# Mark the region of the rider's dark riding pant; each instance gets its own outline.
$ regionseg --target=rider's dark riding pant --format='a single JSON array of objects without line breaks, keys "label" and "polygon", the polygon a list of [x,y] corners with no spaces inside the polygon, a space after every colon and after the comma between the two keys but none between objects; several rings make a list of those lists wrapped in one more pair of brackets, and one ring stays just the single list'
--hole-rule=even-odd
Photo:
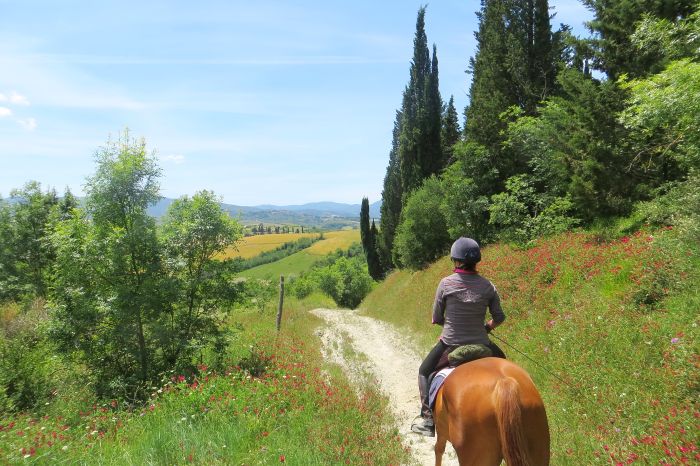
[{"label": "rider's dark riding pant", "polygon": [[[435,371],[442,356],[449,347],[439,339],[434,348],[431,350],[423,361],[419,368],[418,383],[421,400],[421,416],[425,419],[432,419],[432,411],[429,405],[429,377]],[[494,343],[490,341],[487,345],[492,351],[494,357],[506,359],[506,357],[502,350]],[[454,345],[451,349],[455,349]]]},{"label": "rider's dark riding pant", "polygon": [[441,357],[448,346],[443,343],[442,340],[439,340],[435,346],[428,354],[422,363],[419,368],[418,383],[421,400],[421,417],[428,419],[432,419],[432,412],[429,405],[429,389],[428,380],[431,374],[435,369]]}]

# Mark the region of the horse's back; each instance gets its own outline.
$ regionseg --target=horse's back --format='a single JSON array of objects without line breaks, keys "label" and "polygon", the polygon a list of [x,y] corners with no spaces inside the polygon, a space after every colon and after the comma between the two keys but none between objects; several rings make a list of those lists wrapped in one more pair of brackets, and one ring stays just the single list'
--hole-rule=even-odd
[{"label": "horse's back", "polygon": [[[464,364],[455,369],[445,381],[436,404],[436,419],[438,435],[446,436],[456,449],[460,458],[460,464],[500,464],[504,443],[512,443],[504,433],[513,427],[504,428],[504,413],[509,410],[518,415],[512,425],[523,426],[516,429],[534,465],[549,464],[549,431],[543,402],[532,380],[524,370],[512,362],[498,358],[484,358]],[[510,406],[505,402],[511,400]]]}]

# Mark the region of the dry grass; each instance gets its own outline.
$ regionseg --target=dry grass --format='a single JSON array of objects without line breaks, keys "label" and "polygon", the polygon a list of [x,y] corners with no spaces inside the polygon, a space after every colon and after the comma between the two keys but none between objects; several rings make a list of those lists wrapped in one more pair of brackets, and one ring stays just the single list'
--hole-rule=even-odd
[{"label": "dry grass", "polygon": [[273,234],[257,235],[245,237],[234,247],[229,248],[219,257],[220,259],[240,257],[244,259],[248,259],[256,256],[266,251],[272,250],[285,243],[292,242],[305,237],[317,237],[318,233],[282,233],[278,234]]}]

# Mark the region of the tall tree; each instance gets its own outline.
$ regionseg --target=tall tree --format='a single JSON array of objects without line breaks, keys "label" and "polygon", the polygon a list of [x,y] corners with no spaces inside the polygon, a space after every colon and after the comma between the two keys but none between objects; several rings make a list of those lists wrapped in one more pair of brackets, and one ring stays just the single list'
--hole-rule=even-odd
[{"label": "tall tree", "polygon": [[583,0],[584,4],[595,13],[595,18],[586,25],[597,36],[590,41],[595,50],[594,67],[605,72],[613,81],[625,72],[631,77],[643,77],[660,71],[658,64],[662,57],[652,53],[642,53],[633,46],[632,37],[636,23],[643,19],[645,14],[650,15],[673,22],[686,18],[696,10],[698,6],[697,0],[644,0],[628,1],[606,0]]},{"label": "tall tree", "polygon": [[375,280],[380,280],[383,276],[383,271],[380,258],[378,252],[377,244],[378,238],[378,231],[374,220],[373,218],[369,233],[370,239],[370,248],[367,257],[368,271],[371,277]]},{"label": "tall tree", "polygon": [[22,189],[11,190],[11,196],[15,201],[11,207],[13,232],[13,241],[14,269],[16,273],[17,287],[25,293],[35,293],[40,296],[46,296],[49,269],[55,258],[55,250],[47,239],[51,227],[54,210],[59,202],[56,192],[52,189],[42,192],[40,183],[32,181],[25,184]]},{"label": "tall tree", "polygon": [[443,157],[446,166],[453,162],[453,147],[460,139],[461,130],[459,124],[459,117],[454,102],[454,98],[452,95],[443,114],[442,121],[441,138]]},{"label": "tall tree", "polygon": [[363,197],[361,204],[360,215],[360,224],[361,242],[366,256],[371,246],[370,239],[369,202],[367,197]]},{"label": "tall tree", "polygon": [[395,231],[399,223],[402,204],[403,191],[401,181],[398,149],[401,130],[402,114],[400,110],[396,112],[396,117],[393,130],[392,147],[389,156],[389,162],[383,184],[382,199],[382,203],[380,208],[381,220],[381,225],[380,234],[377,245],[383,267],[388,270],[392,266],[391,253]]},{"label": "tall tree", "polygon": [[477,15],[479,19],[479,29],[475,34],[477,41],[477,52],[470,61],[469,70],[473,77],[469,94],[470,102],[465,111],[466,118],[465,131],[467,138],[497,152],[503,138],[502,133],[508,123],[499,117],[511,106],[516,106],[529,115],[535,114],[538,103],[544,100],[554,88],[555,76],[555,59],[553,51],[548,0],[482,0],[481,10]]},{"label": "tall tree", "polygon": [[426,78],[425,93],[420,111],[421,117],[420,147],[418,159],[418,163],[421,169],[421,182],[432,175],[437,174],[445,167],[445,161],[441,143],[442,111],[443,104],[439,89],[438,60],[436,46],[433,44],[432,59],[429,73]]},{"label": "tall tree", "polygon": [[394,126],[392,148],[382,195],[382,212],[379,247],[383,266],[390,268],[392,264],[392,256],[393,240],[400,218],[402,207],[408,194],[420,187],[424,179],[439,172],[445,165],[441,143],[442,111],[442,101],[439,90],[438,63],[436,49],[434,45],[432,59],[430,52],[425,31],[425,7],[421,7],[418,11],[414,41],[413,58],[411,62],[409,82],[404,91],[401,110],[397,112],[397,119]]}]

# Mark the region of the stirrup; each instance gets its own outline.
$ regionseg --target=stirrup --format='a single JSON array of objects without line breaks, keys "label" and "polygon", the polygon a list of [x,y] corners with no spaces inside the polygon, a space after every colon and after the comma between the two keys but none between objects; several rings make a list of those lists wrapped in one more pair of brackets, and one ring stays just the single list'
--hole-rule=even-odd
[{"label": "stirrup", "polygon": [[415,433],[423,435],[429,437],[435,437],[435,427],[432,420],[428,420],[418,415],[413,421],[411,427],[411,431]]}]

